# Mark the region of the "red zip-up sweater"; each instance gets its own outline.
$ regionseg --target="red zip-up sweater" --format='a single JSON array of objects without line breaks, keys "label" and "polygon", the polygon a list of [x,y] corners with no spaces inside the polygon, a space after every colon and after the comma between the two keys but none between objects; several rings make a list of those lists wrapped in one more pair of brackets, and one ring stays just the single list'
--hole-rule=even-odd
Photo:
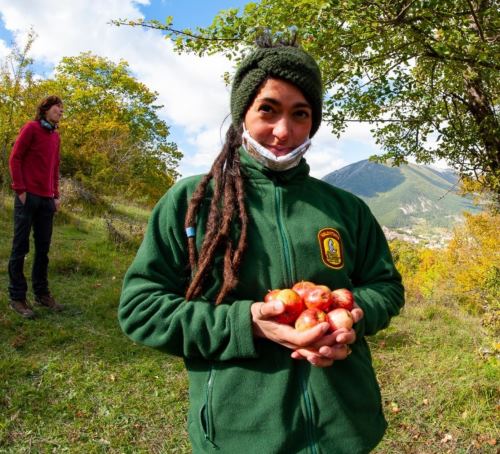
[{"label": "red zip-up sweater", "polygon": [[12,181],[12,188],[19,194],[27,192],[44,197],[59,198],[59,174],[60,152],[60,137],[57,131],[51,131],[42,127],[38,121],[30,121],[22,127],[13,147],[9,160],[9,164]]}]

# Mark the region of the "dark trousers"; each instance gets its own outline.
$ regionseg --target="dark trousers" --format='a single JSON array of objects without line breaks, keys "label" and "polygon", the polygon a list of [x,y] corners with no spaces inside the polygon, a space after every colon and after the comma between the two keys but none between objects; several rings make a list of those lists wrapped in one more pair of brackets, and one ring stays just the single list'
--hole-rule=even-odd
[{"label": "dark trousers", "polygon": [[24,205],[16,194],[14,206],[14,232],[12,250],[8,265],[9,279],[9,295],[12,300],[22,300],[26,298],[27,284],[23,271],[25,257],[29,251],[30,232],[33,228],[34,245],[35,251],[32,270],[32,283],[33,293],[37,296],[49,295],[48,280],[48,255],[51,242],[55,204],[53,198],[41,197],[27,192]]}]

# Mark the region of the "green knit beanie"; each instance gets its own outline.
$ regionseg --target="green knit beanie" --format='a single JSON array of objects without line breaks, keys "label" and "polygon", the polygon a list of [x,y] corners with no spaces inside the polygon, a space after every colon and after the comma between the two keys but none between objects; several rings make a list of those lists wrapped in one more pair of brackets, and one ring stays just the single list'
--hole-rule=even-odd
[{"label": "green knit beanie", "polygon": [[319,67],[313,58],[301,48],[289,46],[258,48],[242,61],[235,74],[231,92],[231,107],[232,123],[236,129],[240,126],[248,109],[255,97],[259,88],[266,78],[271,77],[285,80],[298,87],[312,107],[312,126],[310,137],[314,135],[320,126],[322,115],[322,102],[323,96],[321,75]]}]

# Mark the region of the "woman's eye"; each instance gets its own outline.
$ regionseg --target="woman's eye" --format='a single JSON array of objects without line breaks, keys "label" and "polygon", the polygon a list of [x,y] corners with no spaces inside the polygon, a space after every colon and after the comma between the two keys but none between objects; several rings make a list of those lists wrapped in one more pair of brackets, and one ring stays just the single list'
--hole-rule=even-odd
[{"label": "woman's eye", "polygon": [[260,105],[258,110],[262,112],[269,113],[273,111],[272,107],[271,106],[267,104]]},{"label": "woman's eye", "polygon": [[306,110],[295,111],[294,115],[299,118],[302,118],[306,119],[310,117],[310,112]]}]

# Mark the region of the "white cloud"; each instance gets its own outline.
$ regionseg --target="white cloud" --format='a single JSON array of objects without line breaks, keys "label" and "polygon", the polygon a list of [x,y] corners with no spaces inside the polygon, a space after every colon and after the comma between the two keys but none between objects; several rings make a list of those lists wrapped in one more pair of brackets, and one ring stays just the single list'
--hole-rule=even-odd
[{"label": "white cloud", "polygon": [[63,56],[70,56],[89,51],[116,61],[123,59],[128,62],[133,73],[151,89],[159,92],[159,102],[165,106],[163,113],[168,121],[186,128],[191,132],[213,126],[222,120],[228,109],[228,95],[222,79],[222,73],[230,68],[229,61],[219,56],[201,58],[191,55],[178,55],[173,50],[172,44],[164,39],[161,32],[154,30],[110,25],[111,19],[143,17],[136,5],[138,3],[147,4],[147,1],[99,0],[74,0],[57,4],[52,8],[50,2],[34,2],[27,0],[0,0],[0,7],[6,28],[12,32],[19,43],[26,37],[26,31],[32,26],[38,36],[33,45],[31,53],[36,60],[52,64],[58,63]]},{"label": "white cloud", "polygon": [[222,79],[222,72],[231,68],[226,59],[220,56],[214,56],[201,58],[191,55],[177,55],[169,49],[171,44],[160,39],[157,43],[151,43],[151,46],[156,46],[156,52],[150,61],[142,63],[138,73],[141,80],[149,87],[159,93],[159,102],[164,105],[164,112],[168,121],[178,126],[185,128],[188,134],[195,134],[207,128],[217,128],[229,112],[229,92]]},{"label": "white cloud", "polygon": [[355,140],[367,144],[375,146],[375,141],[372,134],[370,130],[374,127],[372,125],[365,122],[350,122],[347,127],[345,131],[342,135],[342,139],[351,140]]},{"label": "white cloud", "polygon": [[28,29],[32,26],[38,36],[32,48],[31,53],[33,58],[52,63],[57,63],[62,56],[74,55],[86,50],[97,51],[107,56],[119,57],[132,40],[131,30],[126,28],[117,29],[107,23],[112,19],[119,17],[140,17],[141,14],[132,1],[109,0],[102,2],[98,0],[73,0],[69,2],[57,2],[48,0],[43,2],[35,2],[28,0],[18,0],[14,2],[7,0],[0,0],[0,6],[5,27],[13,33],[18,44],[22,44]]},{"label": "white cloud", "polygon": [[312,140],[312,146],[305,156],[306,159],[311,168],[311,175],[320,178],[348,164],[342,156],[343,152],[339,146],[339,140],[330,131],[327,125],[323,122],[317,133]]},{"label": "white cloud", "polygon": [[8,46],[6,45],[5,41],[1,40],[0,41],[0,58],[4,58],[9,54],[10,50]]},{"label": "white cloud", "polygon": [[196,151],[184,157],[180,165],[180,173],[185,176],[192,174],[201,173],[208,171],[217,155],[221,151],[226,131],[229,125],[228,120],[218,127],[208,128],[190,136],[189,142]]}]

